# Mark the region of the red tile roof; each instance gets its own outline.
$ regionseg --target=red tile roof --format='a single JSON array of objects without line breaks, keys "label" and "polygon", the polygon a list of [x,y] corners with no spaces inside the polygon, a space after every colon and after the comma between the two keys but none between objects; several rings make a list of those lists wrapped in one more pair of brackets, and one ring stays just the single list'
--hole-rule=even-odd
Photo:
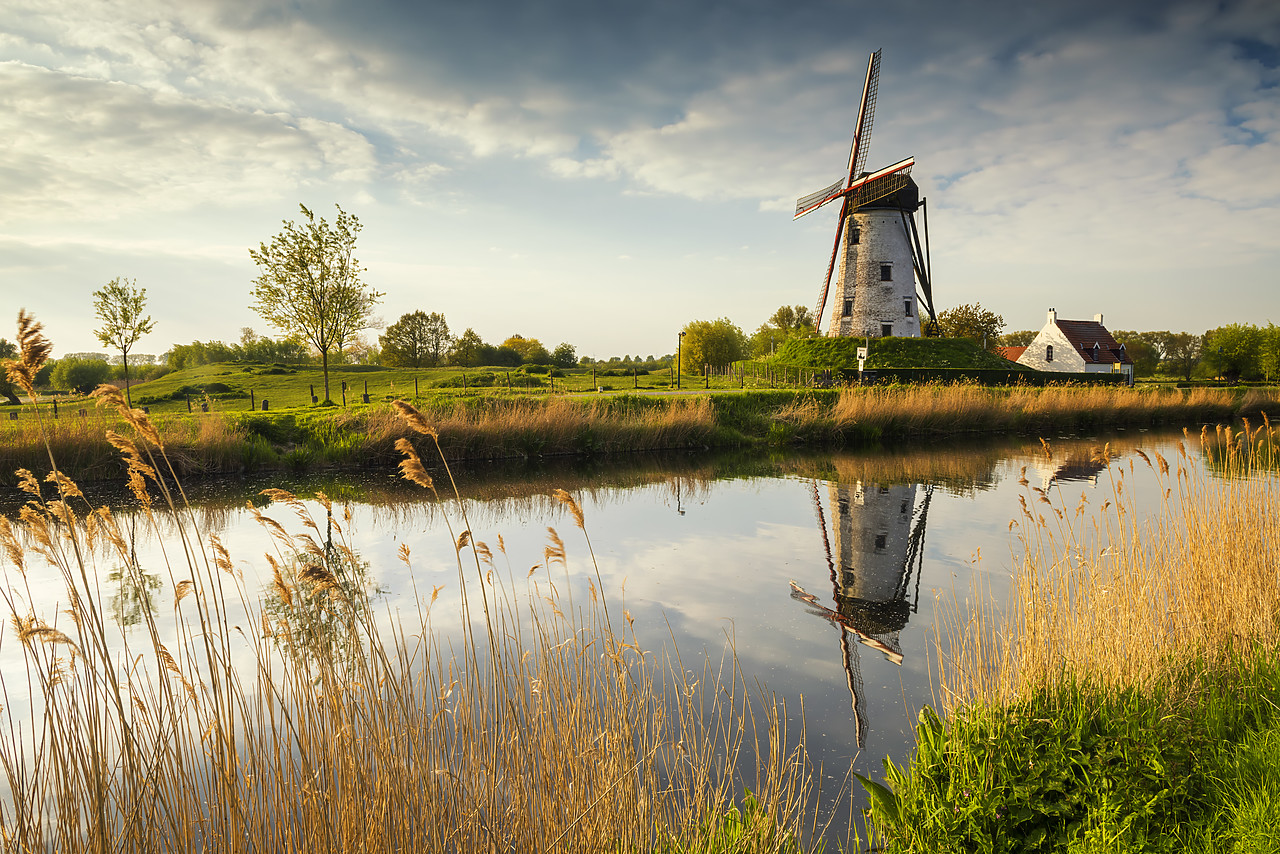
[{"label": "red tile roof", "polygon": [[1124,364],[1134,364],[1125,349],[1112,336],[1103,325],[1095,321],[1076,321],[1058,319],[1056,325],[1087,363],[1100,363],[1111,364],[1117,362]]},{"label": "red tile roof", "polygon": [[997,347],[996,352],[1002,357],[1009,361],[1016,362],[1027,349],[1025,346],[1012,346],[1008,347]]}]

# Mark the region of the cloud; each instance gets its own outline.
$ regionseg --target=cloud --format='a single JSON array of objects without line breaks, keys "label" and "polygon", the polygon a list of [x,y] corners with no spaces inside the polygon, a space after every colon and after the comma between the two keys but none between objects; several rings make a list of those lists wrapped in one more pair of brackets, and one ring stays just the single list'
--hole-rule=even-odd
[{"label": "cloud", "polygon": [[371,145],[357,134],[335,124],[305,117],[242,111],[128,84],[75,76],[15,62],[0,63],[0,134],[9,142],[0,152],[0,188],[7,201],[1,216],[6,223],[36,218],[84,219],[108,217],[136,210],[181,209],[200,201],[231,205],[288,193],[319,174],[336,181],[367,182],[376,167]]}]

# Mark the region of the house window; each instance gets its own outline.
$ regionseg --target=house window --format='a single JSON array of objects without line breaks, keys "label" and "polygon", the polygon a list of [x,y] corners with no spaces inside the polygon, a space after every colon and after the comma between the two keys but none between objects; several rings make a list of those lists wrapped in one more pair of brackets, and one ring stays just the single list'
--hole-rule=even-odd
[{"label": "house window", "polygon": [[1053,345],[1046,345],[1046,349],[1045,360],[1049,362],[1053,361]]},{"label": "house window", "polygon": [[880,280],[883,282],[888,282],[892,281],[892,264],[886,264],[882,263],[880,266]]},{"label": "house window", "polygon": [[852,316],[853,300],[849,299],[843,300],[843,309],[842,316],[847,317]]},{"label": "house window", "polygon": [[909,297],[904,297],[904,316],[909,318],[913,316],[912,306],[913,300]]},{"label": "house window", "polygon": [[850,235],[851,243],[857,246],[860,242],[860,227],[856,225],[851,228]]}]

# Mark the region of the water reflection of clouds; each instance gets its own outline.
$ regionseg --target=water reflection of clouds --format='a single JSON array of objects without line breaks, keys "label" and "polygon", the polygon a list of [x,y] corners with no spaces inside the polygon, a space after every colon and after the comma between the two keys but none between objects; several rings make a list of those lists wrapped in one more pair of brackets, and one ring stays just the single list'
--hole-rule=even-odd
[{"label": "water reflection of clouds", "polygon": [[[743,674],[796,703],[803,694],[812,732],[824,734],[813,752],[828,759],[858,755],[857,769],[877,773],[884,755],[903,756],[918,707],[932,700],[929,677],[934,627],[949,597],[987,596],[1002,602],[1014,558],[1009,522],[1017,518],[1020,475],[1043,489],[1046,476],[1069,508],[1081,492],[1096,507],[1109,498],[1111,473],[1093,457],[1103,440],[1054,440],[1048,457],[1038,441],[987,443],[969,447],[900,449],[877,453],[822,453],[698,464],[639,460],[613,476],[607,468],[540,470],[534,477],[466,486],[465,498],[437,502],[421,490],[403,488],[387,477],[373,478],[368,489],[321,483],[319,489],[349,497],[354,517],[347,534],[353,547],[370,565],[378,613],[413,626],[420,597],[444,587],[432,610],[432,625],[446,640],[457,635],[461,622],[458,560],[444,520],[459,534],[469,523],[474,537],[492,548],[497,577],[522,596],[529,567],[542,563],[549,525],[565,540],[575,600],[583,601],[594,572],[584,538],[551,490],[568,488],[581,503],[615,621],[625,603],[643,645],[660,649],[674,639],[686,659],[706,653],[716,660],[733,637]],[[901,659],[864,646],[855,650],[867,705],[866,748],[858,754],[839,628],[790,598],[793,579],[828,609],[859,618],[839,597],[902,602],[904,577],[911,608],[919,585],[919,607],[889,629]],[[264,483],[231,483],[193,511],[196,529],[223,537],[250,598],[260,596],[270,579],[262,554],[275,546],[243,507]],[[136,527],[139,566],[163,580],[153,602],[165,638],[173,635],[172,581],[164,555],[182,569],[174,522],[161,516],[154,531],[125,505],[116,511],[123,526]],[[65,597],[55,573],[40,566],[29,573],[36,611],[52,612]],[[905,564],[914,520],[898,531],[898,517],[917,518],[928,484],[935,484],[919,566]],[[841,505],[867,508],[867,494],[884,519],[849,523],[846,551],[834,533]],[[1111,451],[1132,463],[1132,447],[1169,447],[1173,438],[1136,434],[1111,440]],[[295,534],[302,530],[291,510],[275,505],[263,510]],[[112,594],[112,555],[103,552],[97,565],[105,596]],[[474,597],[476,566],[466,550],[462,573]],[[818,508],[825,517],[837,584],[824,549]],[[17,664],[12,647],[0,651],[0,667],[8,674]],[[1141,482],[1131,484],[1141,503],[1156,494]],[[563,587],[566,571],[555,564],[550,577]],[[320,520],[320,503],[308,499],[303,504]],[[398,557],[401,544],[412,552],[408,567]],[[535,576],[545,585],[548,570],[540,568]]]}]

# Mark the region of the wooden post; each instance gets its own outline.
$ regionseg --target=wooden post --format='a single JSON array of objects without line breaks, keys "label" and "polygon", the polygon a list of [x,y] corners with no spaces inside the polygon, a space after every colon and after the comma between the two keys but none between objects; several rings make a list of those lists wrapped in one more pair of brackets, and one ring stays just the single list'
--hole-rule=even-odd
[{"label": "wooden post", "polygon": [[414,395],[416,401],[419,396],[419,379],[416,375],[414,379],[415,395]]},{"label": "wooden post", "polygon": [[347,390],[347,383],[344,379],[341,384],[342,394],[342,404],[344,408],[347,406],[346,394]]},{"label": "wooden post", "polygon": [[256,410],[255,392],[251,388],[251,400],[250,411]]}]

